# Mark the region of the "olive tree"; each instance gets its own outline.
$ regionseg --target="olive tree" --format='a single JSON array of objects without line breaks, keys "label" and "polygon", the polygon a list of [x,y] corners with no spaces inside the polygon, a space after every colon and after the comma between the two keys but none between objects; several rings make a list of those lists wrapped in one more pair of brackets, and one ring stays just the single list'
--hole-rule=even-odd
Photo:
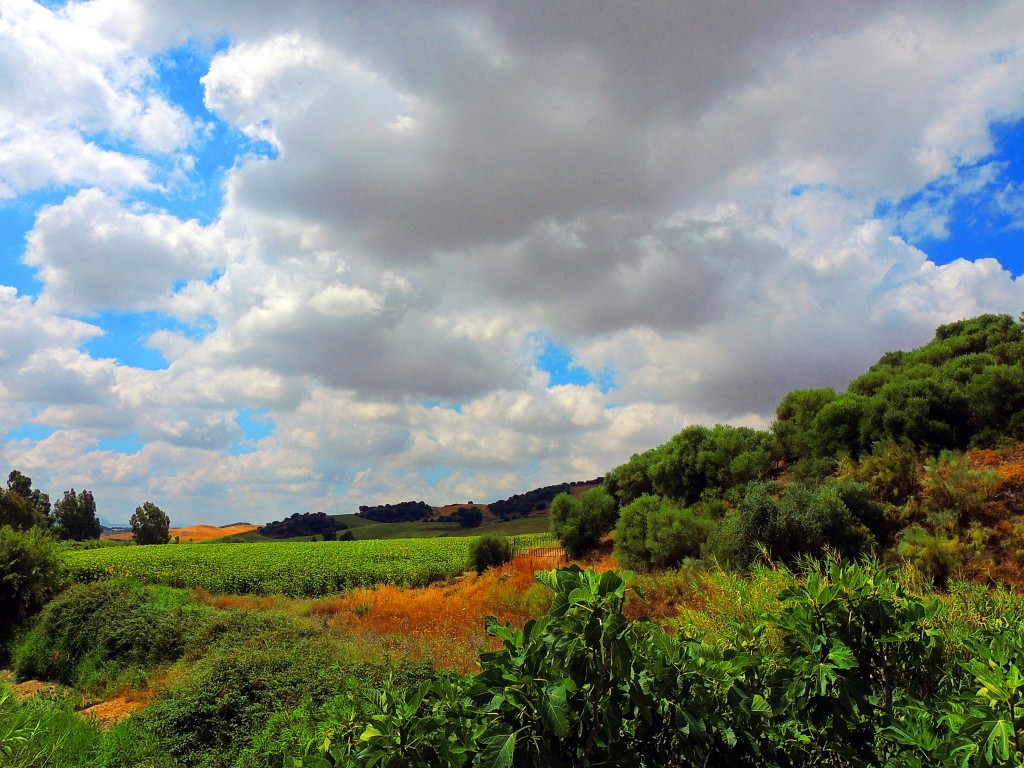
[{"label": "olive tree", "polygon": [[131,518],[131,524],[135,543],[140,545],[157,544],[167,544],[170,540],[170,524],[169,517],[156,505],[148,501],[141,506],[137,507]]}]

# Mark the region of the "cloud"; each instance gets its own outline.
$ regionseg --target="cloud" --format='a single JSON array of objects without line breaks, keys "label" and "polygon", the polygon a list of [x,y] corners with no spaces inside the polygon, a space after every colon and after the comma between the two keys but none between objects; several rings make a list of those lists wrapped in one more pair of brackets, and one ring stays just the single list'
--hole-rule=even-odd
[{"label": "cloud", "polygon": [[183,222],[164,213],[127,210],[115,199],[100,190],[92,188],[83,190],[60,204],[41,210],[29,238],[24,260],[30,266],[37,267],[44,286],[40,299],[44,306],[58,307],[65,312],[88,314],[101,310],[147,310],[165,306],[178,282],[206,278],[224,256],[224,246],[216,232],[201,227],[195,221]]},{"label": "cloud", "polygon": [[[153,73],[146,53],[132,48],[129,40],[113,37],[96,25],[87,5],[71,3],[56,11],[27,0],[6,0],[0,22],[0,128],[0,199],[49,186],[94,185],[109,189],[135,188],[153,185],[154,168],[143,155],[183,152],[194,136],[196,125],[180,108],[171,104],[146,82]],[[108,142],[127,142],[135,152],[103,146]]]},{"label": "cloud", "polygon": [[[794,386],[843,386],[886,350],[923,344],[938,323],[986,311],[1019,312],[1023,284],[993,260],[935,265],[915,244],[948,234],[964,206],[990,205],[1018,219],[1020,178],[994,151],[992,127],[1024,116],[1021,3],[754,3],[609,5],[592,12],[553,3],[248,4],[95,0],[51,10],[24,0],[8,0],[0,26],[0,200],[31,206],[26,191],[49,190],[20,257],[42,283],[37,298],[0,289],[0,424],[56,429],[49,437],[9,439],[2,455],[58,486],[89,483],[124,516],[149,496],[178,521],[265,519],[301,510],[349,511],[359,504],[410,498],[491,500],[538,485],[597,476],[690,423],[725,421],[767,427],[778,399]],[[82,351],[106,327],[109,312],[161,317],[145,341],[169,361],[166,370],[146,371]],[[174,213],[189,206],[174,174],[199,173],[225,147],[242,151],[218,168],[224,203],[208,225]],[[616,387],[551,385],[530,344],[549,337],[591,371],[614,370]],[[183,44],[210,63],[201,81],[171,84],[154,59]],[[245,408],[265,410],[272,434],[247,442],[238,421]],[[143,446],[135,452],[107,449],[105,440],[130,435]]]}]

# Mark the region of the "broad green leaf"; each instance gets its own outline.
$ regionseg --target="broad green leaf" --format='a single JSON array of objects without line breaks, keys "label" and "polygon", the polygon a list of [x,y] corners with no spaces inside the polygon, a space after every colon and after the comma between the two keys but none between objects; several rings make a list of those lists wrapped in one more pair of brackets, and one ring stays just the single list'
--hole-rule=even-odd
[{"label": "broad green leaf", "polygon": [[564,738],[568,735],[569,727],[569,708],[566,695],[566,689],[564,685],[550,686],[544,689],[541,702],[541,710],[546,726],[559,738]]},{"label": "broad green leaf", "polygon": [[473,765],[482,768],[512,768],[516,741],[516,732],[504,734],[497,734],[486,741],[483,748],[473,761]]}]

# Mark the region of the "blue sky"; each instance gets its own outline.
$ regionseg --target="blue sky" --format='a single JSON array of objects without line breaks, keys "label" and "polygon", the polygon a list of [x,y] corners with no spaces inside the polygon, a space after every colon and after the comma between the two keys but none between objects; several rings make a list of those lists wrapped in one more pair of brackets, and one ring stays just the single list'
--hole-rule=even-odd
[{"label": "blue sky", "polygon": [[844,384],[887,350],[919,345],[940,323],[980,313],[1024,311],[1024,7],[1010,0],[948,9],[924,2],[750,4],[731,16],[695,12],[694,3],[549,15],[538,6],[315,5],[0,1],[0,410],[3,462],[55,496],[67,488],[90,488],[106,520],[125,520],[143,500],[158,503],[176,523],[266,521],[300,511],[350,512],[361,505],[404,500],[493,500],[540,486],[597,476],[691,423],[769,426],[776,403],[790,388]]}]

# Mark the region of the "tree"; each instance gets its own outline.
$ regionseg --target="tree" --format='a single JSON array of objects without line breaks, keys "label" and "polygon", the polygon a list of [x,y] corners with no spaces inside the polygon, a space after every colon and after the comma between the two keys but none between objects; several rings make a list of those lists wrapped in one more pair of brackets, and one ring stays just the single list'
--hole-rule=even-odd
[{"label": "tree", "polygon": [[8,491],[19,496],[27,502],[35,517],[33,524],[43,527],[48,527],[50,523],[51,504],[48,494],[32,487],[32,479],[17,470],[12,470],[9,475],[7,485]]},{"label": "tree", "polygon": [[131,518],[131,524],[135,543],[140,545],[159,544],[167,544],[170,540],[170,522],[168,516],[156,505],[148,501],[141,506],[137,507]]},{"label": "tree", "polygon": [[97,518],[95,501],[91,492],[87,490],[77,493],[72,489],[65,492],[63,498],[57,502],[54,508],[54,516],[57,534],[60,539],[80,541],[88,539],[98,539],[102,532],[102,526]]},{"label": "tree", "polygon": [[603,536],[614,529],[617,518],[617,506],[615,500],[602,485],[585,491],[577,498],[568,493],[559,494],[552,503],[551,516],[552,531],[561,542],[569,557],[577,557],[594,548]]},{"label": "tree", "polygon": [[7,525],[18,531],[25,531],[36,526],[38,521],[30,504],[19,494],[11,490],[0,489],[0,525]]}]

